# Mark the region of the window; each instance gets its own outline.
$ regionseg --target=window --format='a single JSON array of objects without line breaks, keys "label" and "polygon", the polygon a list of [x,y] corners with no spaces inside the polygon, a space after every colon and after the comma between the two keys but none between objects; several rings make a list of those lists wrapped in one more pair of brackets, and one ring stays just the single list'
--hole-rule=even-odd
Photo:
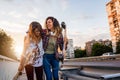
[{"label": "window", "polygon": [[111,8],[111,10],[115,9],[115,7],[114,2],[110,4]]},{"label": "window", "polygon": [[114,26],[114,28],[120,27],[118,25],[118,20],[114,20],[113,22]]}]

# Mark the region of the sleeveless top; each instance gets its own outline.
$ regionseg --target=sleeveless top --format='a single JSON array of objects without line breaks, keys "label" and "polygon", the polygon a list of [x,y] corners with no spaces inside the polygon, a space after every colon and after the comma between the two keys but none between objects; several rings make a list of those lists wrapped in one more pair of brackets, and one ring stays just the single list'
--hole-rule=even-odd
[{"label": "sleeveless top", "polygon": [[[25,65],[26,63],[26,65],[29,64],[35,67],[38,67],[43,65],[43,56],[44,52],[43,47],[42,38],[38,44],[36,44],[30,40],[30,44],[26,51],[24,55],[26,59]],[[37,48],[38,50],[38,52],[36,53],[32,53],[33,49],[34,49]]]}]

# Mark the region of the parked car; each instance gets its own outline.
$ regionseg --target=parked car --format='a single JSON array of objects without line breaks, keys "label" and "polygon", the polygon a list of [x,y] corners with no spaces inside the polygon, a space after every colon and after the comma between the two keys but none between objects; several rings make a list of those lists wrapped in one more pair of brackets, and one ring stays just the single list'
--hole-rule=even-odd
[{"label": "parked car", "polygon": [[102,56],[110,56],[109,59],[115,59],[115,54],[112,52],[105,52],[107,53],[103,53]]},{"label": "parked car", "polygon": [[105,52],[107,53],[103,53],[102,56],[113,56],[115,55],[111,52]]}]

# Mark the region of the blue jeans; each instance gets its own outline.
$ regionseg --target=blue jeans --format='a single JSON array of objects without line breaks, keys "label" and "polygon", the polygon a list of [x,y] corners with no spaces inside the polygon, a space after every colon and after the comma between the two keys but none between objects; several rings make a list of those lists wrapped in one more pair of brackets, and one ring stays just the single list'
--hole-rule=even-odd
[{"label": "blue jeans", "polygon": [[55,80],[59,80],[58,72],[59,70],[59,61],[55,58],[55,54],[44,54],[43,59],[43,65],[46,76],[46,80],[52,80],[52,76],[54,79]]}]

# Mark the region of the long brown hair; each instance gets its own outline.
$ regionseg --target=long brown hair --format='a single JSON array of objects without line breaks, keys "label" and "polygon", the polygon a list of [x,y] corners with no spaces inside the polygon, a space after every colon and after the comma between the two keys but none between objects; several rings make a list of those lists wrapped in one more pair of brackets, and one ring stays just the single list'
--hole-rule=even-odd
[{"label": "long brown hair", "polygon": [[49,16],[48,18],[47,16],[45,23],[45,27],[47,30],[47,35],[49,31],[48,32],[47,24],[47,20],[50,19],[51,19],[53,23],[53,27],[55,31],[55,36],[58,37],[62,32],[62,30],[59,23],[57,19],[51,16]]},{"label": "long brown hair", "polygon": [[[32,41],[37,43],[41,40],[42,36],[42,27],[40,23],[35,21],[33,22],[31,22],[29,26],[29,30],[28,33],[30,37],[31,39],[32,37]],[[40,31],[40,36],[38,37],[36,37],[34,32],[36,28]]]}]

